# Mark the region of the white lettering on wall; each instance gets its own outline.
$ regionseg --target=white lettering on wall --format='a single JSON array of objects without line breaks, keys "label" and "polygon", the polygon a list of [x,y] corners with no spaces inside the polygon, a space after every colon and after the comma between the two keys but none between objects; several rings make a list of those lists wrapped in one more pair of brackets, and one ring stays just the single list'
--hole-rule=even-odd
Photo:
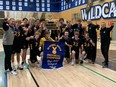
[{"label": "white lettering on wall", "polygon": [[101,7],[100,6],[96,6],[95,9],[95,19],[97,19],[101,17]]},{"label": "white lettering on wall", "polygon": [[112,17],[112,13],[115,18],[116,16],[116,8],[115,3],[111,3],[110,7],[109,16],[110,17]]},{"label": "white lettering on wall", "polygon": [[[116,7],[115,2],[110,2],[112,3],[104,3],[103,6],[98,5],[96,6],[91,7],[91,8],[88,14],[86,12],[86,8],[82,9],[81,10],[82,16],[82,20],[85,20],[92,19],[90,20],[99,19],[102,17],[106,19],[107,18],[115,18],[116,16]],[[106,13],[106,11],[107,11],[107,12]]]},{"label": "white lettering on wall", "polygon": [[87,19],[86,9],[82,9],[81,11],[82,15],[82,19],[84,20],[88,20]]},{"label": "white lettering on wall", "polygon": [[108,9],[108,3],[107,3],[103,5],[102,8],[102,16],[105,18],[109,17],[108,16],[107,12],[106,14],[105,11],[107,7]]}]

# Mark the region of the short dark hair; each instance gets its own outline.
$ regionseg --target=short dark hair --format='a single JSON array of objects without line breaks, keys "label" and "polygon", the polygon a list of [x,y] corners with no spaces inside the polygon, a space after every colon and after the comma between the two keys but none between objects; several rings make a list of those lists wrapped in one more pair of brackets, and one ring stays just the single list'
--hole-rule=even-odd
[{"label": "short dark hair", "polygon": [[45,21],[45,19],[40,19],[40,22]]},{"label": "short dark hair", "polygon": [[23,18],[22,21],[27,20],[28,22],[28,19],[27,18]]},{"label": "short dark hair", "polygon": [[64,18],[60,18],[59,21],[64,21]]},{"label": "short dark hair", "polygon": [[28,22],[25,26],[27,29],[29,27],[29,23]]},{"label": "short dark hair", "polygon": [[38,21],[40,21],[40,19],[36,19],[35,22]]}]

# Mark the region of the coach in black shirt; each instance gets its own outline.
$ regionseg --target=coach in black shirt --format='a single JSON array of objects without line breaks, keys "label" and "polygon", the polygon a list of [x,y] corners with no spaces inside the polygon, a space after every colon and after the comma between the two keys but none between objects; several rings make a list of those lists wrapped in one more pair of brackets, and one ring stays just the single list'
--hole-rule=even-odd
[{"label": "coach in black shirt", "polygon": [[88,28],[88,32],[90,37],[93,41],[95,43],[95,47],[93,48],[91,53],[92,55],[92,61],[94,65],[94,63],[96,58],[96,54],[97,44],[97,34],[96,29],[99,29],[99,25],[96,25],[92,24],[91,20],[87,20]]},{"label": "coach in black shirt", "polygon": [[103,68],[106,67],[108,67],[108,55],[110,43],[111,38],[110,37],[110,33],[112,30],[114,26],[114,24],[112,24],[110,28],[106,28],[106,23],[104,22],[102,22],[100,33],[101,37],[101,51],[103,55],[103,56],[105,59],[105,61],[103,63]]}]

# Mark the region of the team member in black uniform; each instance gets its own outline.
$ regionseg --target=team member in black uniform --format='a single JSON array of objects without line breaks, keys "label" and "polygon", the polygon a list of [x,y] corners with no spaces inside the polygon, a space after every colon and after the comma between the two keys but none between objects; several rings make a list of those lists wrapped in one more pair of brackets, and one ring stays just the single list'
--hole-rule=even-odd
[{"label": "team member in black uniform", "polygon": [[22,61],[21,65],[23,66],[25,62],[26,65],[26,56],[28,45],[28,41],[26,41],[26,38],[28,30],[26,27],[28,26],[28,19],[27,18],[23,18],[21,25],[19,27],[21,34],[21,49],[23,50],[22,55]]},{"label": "team member in black uniform", "polygon": [[110,33],[112,30],[114,26],[113,22],[110,28],[106,28],[106,23],[104,21],[101,26],[100,34],[101,36],[101,51],[104,57],[105,61],[104,60],[103,65],[104,69],[106,67],[108,67],[108,59],[109,59],[108,55],[110,43],[111,38],[110,37]]},{"label": "team member in black uniform", "polygon": [[36,30],[35,23],[35,18],[31,17],[29,20],[29,24],[30,28],[29,28],[27,36],[33,36]]},{"label": "team member in black uniform", "polygon": [[[59,32],[57,27],[56,26],[56,22],[53,22],[54,29],[51,30],[51,36],[56,42],[58,39],[58,32]],[[52,23],[52,22],[51,21],[51,23]]]},{"label": "team member in black uniform", "polygon": [[39,29],[40,21],[41,20],[37,19],[35,21],[35,26],[36,30],[34,31],[38,31]]},{"label": "team member in black uniform", "polygon": [[65,30],[66,31],[70,32],[69,33],[69,38],[75,37],[74,36],[74,30],[72,26],[71,21],[67,21],[66,24],[67,22]]},{"label": "team member in black uniform", "polygon": [[40,40],[39,36],[40,38],[40,33],[37,31],[36,31],[34,36],[27,37],[27,38],[25,39],[29,41],[30,53],[30,60],[32,64],[36,63],[37,61],[37,56],[40,56],[41,47],[40,46]]},{"label": "team member in black uniform", "polygon": [[79,50],[81,46],[81,40],[79,38],[79,33],[77,32],[75,32],[74,38],[72,40],[72,49],[70,50],[72,50],[71,54],[72,58],[71,56],[72,60],[71,64],[74,65],[76,62],[76,65],[79,61]]},{"label": "team member in black uniform", "polygon": [[94,65],[94,63],[96,59],[96,55],[97,43],[97,34],[96,29],[99,29],[99,25],[96,25],[92,24],[91,20],[87,20],[88,28],[88,32],[91,39],[92,39],[95,44],[95,46],[92,50],[91,55],[92,53],[92,58],[93,58],[92,62]]},{"label": "team member in black uniform", "polygon": [[41,34],[40,38],[44,37],[45,36],[45,32],[47,28],[46,29],[45,23],[45,19],[40,19],[40,22],[39,31]]},{"label": "team member in black uniform", "polygon": [[12,67],[15,71],[16,69],[14,65],[14,56],[16,52],[17,58],[17,64],[18,64],[17,68],[21,70],[22,70],[22,67],[20,65],[20,59],[21,45],[21,34],[19,28],[20,23],[21,25],[21,21],[20,20],[16,20],[15,27],[14,35],[13,48],[13,52],[11,57],[12,59],[11,58],[12,62]]},{"label": "team member in black uniform", "polygon": [[73,26],[74,32],[79,32],[79,38],[82,39],[84,35],[85,30],[84,29],[81,23],[81,19],[78,19],[78,23],[75,23]]},{"label": "team member in black uniform", "polygon": [[65,19],[61,18],[59,20],[60,23],[59,28],[60,34],[60,38],[63,34],[64,36],[64,32],[65,30],[66,24],[64,24],[64,20]]},{"label": "team member in black uniform", "polygon": [[84,59],[85,55],[87,55],[86,58],[87,60],[88,58],[90,64],[92,61],[92,53],[91,55],[92,50],[95,45],[95,44],[89,36],[89,33],[85,33],[85,38],[83,38],[82,43],[82,59]]},{"label": "team member in black uniform", "polygon": [[70,44],[72,44],[71,39],[70,37],[69,39],[69,33],[70,32],[66,31],[64,32],[64,36],[61,37],[59,41],[61,42],[65,42],[65,57],[67,61],[67,63],[70,63],[70,54],[72,45]]}]

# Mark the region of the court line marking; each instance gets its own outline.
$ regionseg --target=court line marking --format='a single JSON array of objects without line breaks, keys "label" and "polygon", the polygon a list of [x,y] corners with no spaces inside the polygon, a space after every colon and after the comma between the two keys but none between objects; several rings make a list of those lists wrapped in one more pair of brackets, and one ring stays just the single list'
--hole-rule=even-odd
[{"label": "court line marking", "polygon": [[5,84],[4,83],[5,87],[8,87],[8,76],[6,71],[5,73],[4,66],[4,55],[5,57],[4,52],[2,52],[2,72],[4,73],[4,77],[3,77]]},{"label": "court line marking", "polygon": [[116,80],[115,80],[104,75],[88,67],[84,65],[80,65],[87,69],[103,77],[115,83],[116,83]]},{"label": "court line marking", "polygon": [[31,76],[35,83],[37,87],[40,87],[34,76],[29,67],[27,68]]}]

